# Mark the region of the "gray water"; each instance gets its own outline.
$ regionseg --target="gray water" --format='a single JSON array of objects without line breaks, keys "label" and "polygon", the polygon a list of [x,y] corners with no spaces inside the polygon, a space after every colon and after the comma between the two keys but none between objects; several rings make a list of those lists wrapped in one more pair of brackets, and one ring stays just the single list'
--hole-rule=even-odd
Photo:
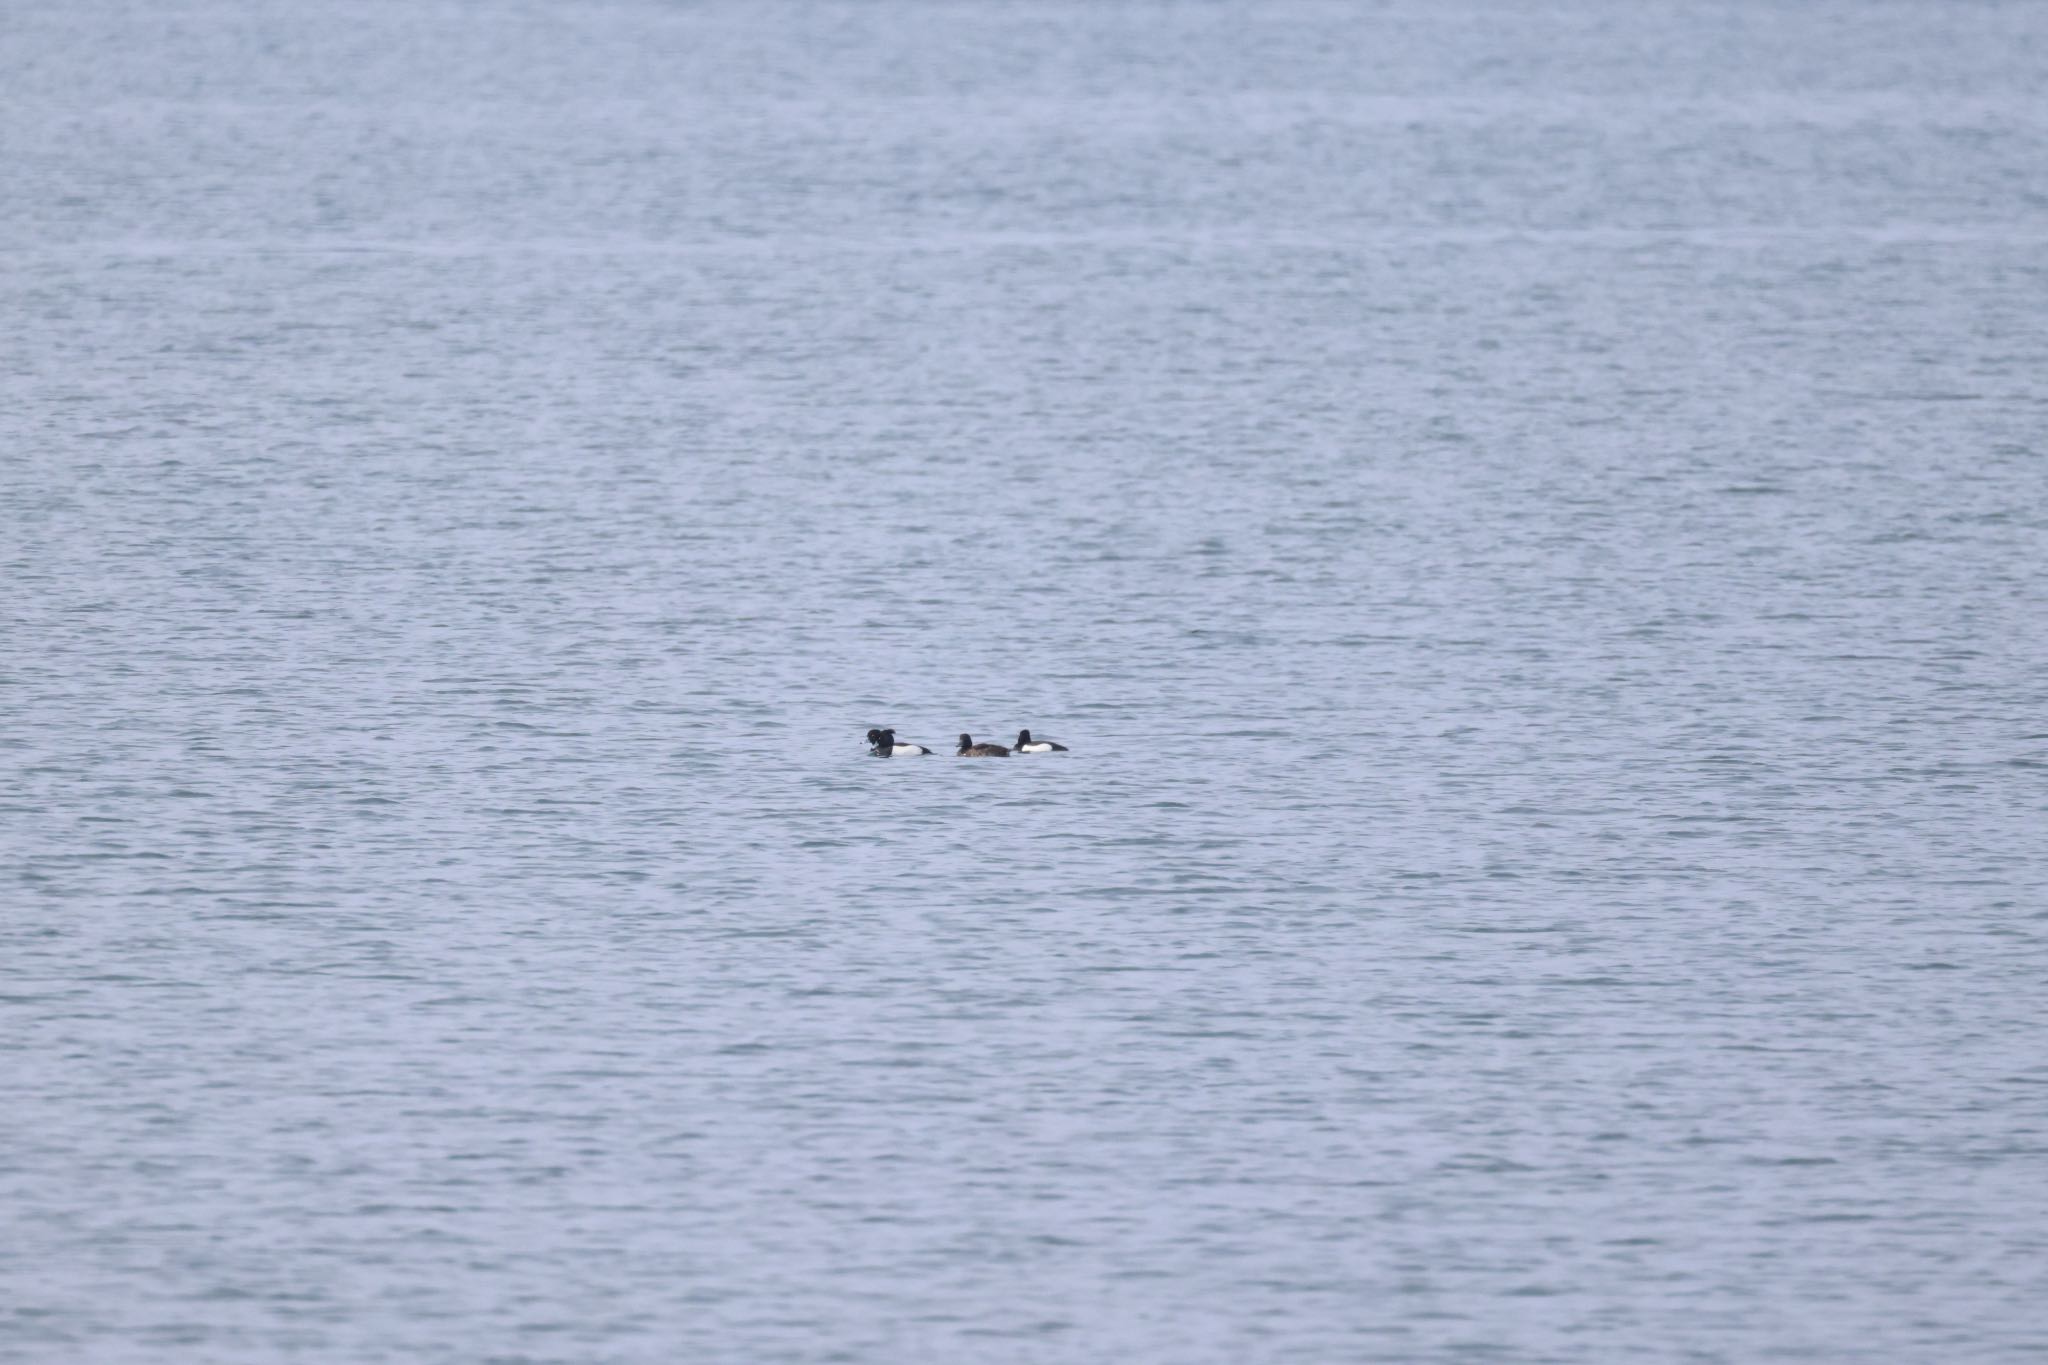
[{"label": "gray water", "polygon": [[[1992,3],[776,4],[9,0],[0,21],[0,1349],[6,1361],[1137,1362],[2020,1361],[2048,1352],[2048,6]],[[881,724],[938,749],[1031,726],[1072,752],[1000,762],[866,758],[860,735]]]}]

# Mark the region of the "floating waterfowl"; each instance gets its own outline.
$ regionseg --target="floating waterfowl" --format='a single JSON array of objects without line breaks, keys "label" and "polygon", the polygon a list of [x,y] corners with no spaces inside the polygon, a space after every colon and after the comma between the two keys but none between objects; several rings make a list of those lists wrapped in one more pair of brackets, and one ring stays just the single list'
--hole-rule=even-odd
[{"label": "floating waterfowl", "polygon": [[884,730],[872,729],[867,732],[868,741],[872,747],[870,752],[875,756],[893,757],[898,756],[928,755],[933,752],[925,747],[910,743],[898,743],[893,729]]}]

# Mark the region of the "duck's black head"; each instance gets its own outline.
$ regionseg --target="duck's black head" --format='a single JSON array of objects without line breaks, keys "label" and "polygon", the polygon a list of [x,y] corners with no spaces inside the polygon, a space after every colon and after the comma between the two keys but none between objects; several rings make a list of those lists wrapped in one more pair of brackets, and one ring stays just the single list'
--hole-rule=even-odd
[{"label": "duck's black head", "polygon": [[964,752],[973,747],[973,742],[970,735],[966,733],[962,733],[959,737],[959,751]]},{"label": "duck's black head", "polygon": [[1029,730],[1027,729],[1019,731],[1016,743],[1019,748],[1032,742]]},{"label": "duck's black head", "polygon": [[871,745],[879,743],[883,732],[877,729],[871,728],[866,732],[867,742]]}]

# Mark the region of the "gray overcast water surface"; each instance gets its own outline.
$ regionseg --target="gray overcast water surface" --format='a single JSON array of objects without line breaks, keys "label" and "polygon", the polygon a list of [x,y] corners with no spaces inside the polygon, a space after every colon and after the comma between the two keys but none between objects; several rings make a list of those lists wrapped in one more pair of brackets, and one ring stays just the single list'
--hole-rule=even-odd
[{"label": "gray overcast water surface", "polygon": [[[2048,1351],[2048,5],[1983,3],[757,4],[9,0],[0,28],[0,1350],[6,1362],[1512,1362],[2031,1362]],[[937,748],[1034,727],[1073,751],[1005,762],[866,758],[860,735],[879,724]]]}]

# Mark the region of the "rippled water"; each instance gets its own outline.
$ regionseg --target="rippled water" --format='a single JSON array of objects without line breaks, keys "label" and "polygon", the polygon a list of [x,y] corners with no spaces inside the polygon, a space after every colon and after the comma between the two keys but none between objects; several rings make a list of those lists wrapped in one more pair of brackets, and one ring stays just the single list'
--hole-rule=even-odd
[{"label": "rippled water", "polygon": [[[2001,4],[685,4],[15,3],[0,22],[0,1079],[0,1359],[32,1361],[2000,1361],[2048,1355],[2048,478],[2048,9]],[[939,748],[1032,727],[1073,751],[1005,762],[865,758],[874,725]]]}]

